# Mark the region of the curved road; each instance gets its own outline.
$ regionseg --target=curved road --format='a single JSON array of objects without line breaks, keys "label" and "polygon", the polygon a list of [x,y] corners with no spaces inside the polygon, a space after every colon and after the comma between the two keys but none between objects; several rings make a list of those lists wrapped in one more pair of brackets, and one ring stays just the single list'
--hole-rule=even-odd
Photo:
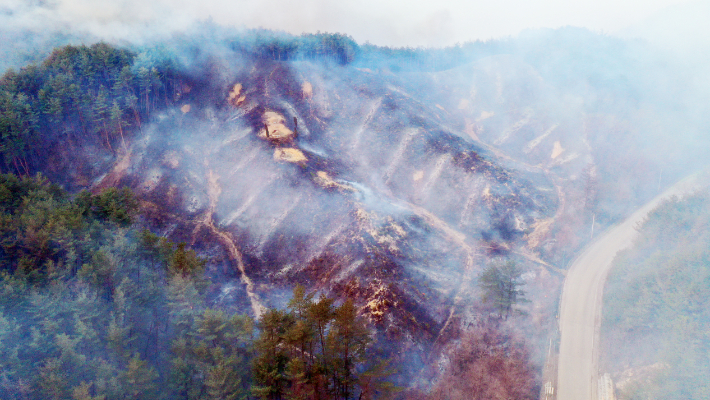
[{"label": "curved road", "polygon": [[699,173],[690,176],[677,183],[640,208],[632,215],[622,222],[612,227],[587,247],[584,251],[574,262],[567,274],[562,293],[559,320],[559,327],[561,336],[558,363],[557,400],[597,400],[599,326],[600,328],[603,286],[612,262],[617,252],[629,246],[637,234],[635,226],[642,222],[648,213],[664,200],[674,195],[680,196],[697,187]]}]

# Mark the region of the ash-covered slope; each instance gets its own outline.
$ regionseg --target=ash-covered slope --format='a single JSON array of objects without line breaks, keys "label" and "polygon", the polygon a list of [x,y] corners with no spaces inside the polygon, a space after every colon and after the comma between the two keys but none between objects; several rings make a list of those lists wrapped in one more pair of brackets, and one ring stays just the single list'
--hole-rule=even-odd
[{"label": "ash-covered slope", "polygon": [[430,344],[443,333],[449,319],[478,302],[474,279],[491,256],[515,253],[536,261],[524,238],[534,232],[536,222],[553,216],[558,203],[552,182],[539,170],[517,171],[500,166],[499,157],[459,131],[446,127],[447,112],[421,95],[410,92],[394,77],[348,67],[302,61],[298,62],[250,62],[235,70],[227,84],[184,82],[181,102],[156,117],[97,185],[128,185],[138,191],[151,224],[177,240],[189,240],[241,281],[223,286],[222,301],[238,301],[258,316],[263,306],[280,305],[284,293],[297,282],[308,288],[356,298],[363,312],[392,339],[411,338],[408,345]]}]

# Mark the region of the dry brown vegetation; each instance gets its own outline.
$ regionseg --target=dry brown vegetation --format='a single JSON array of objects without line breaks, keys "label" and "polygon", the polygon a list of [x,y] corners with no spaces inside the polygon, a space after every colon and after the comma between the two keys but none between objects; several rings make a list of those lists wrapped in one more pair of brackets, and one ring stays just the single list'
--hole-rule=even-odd
[{"label": "dry brown vegetation", "polygon": [[437,400],[516,399],[520,400],[535,399],[538,393],[537,374],[529,362],[529,352],[522,341],[490,324],[473,327],[462,335],[460,344],[451,354],[449,364],[441,376],[428,393],[417,391],[409,393],[407,398],[418,400]]}]

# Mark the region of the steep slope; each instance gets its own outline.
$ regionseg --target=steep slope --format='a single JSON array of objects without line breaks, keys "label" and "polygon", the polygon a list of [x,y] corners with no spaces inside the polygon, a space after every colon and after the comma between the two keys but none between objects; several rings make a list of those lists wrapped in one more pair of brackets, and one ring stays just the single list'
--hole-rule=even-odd
[{"label": "steep slope", "polygon": [[282,291],[299,281],[311,290],[322,290],[356,298],[361,309],[391,339],[426,348],[442,334],[452,316],[470,309],[477,299],[474,277],[492,256],[514,252],[528,255],[521,239],[537,221],[554,215],[556,200],[551,182],[537,170],[521,173],[500,167],[496,156],[460,133],[442,128],[436,106],[413,98],[393,79],[351,68],[302,62],[259,62],[243,67],[215,98],[221,100],[212,104],[191,103],[189,94],[182,103],[158,116],[155,123],[144,128],[145,135],[132,143],[126,169],[107,174],[101,182],[134,187],[146,201],[144,207],[153,225],[179,240],[187,240],[222,259],[227,272],[239,276],[244,288],[231,292],[239,302],[249,305],[256,316],[263,305],[280,305]]}]

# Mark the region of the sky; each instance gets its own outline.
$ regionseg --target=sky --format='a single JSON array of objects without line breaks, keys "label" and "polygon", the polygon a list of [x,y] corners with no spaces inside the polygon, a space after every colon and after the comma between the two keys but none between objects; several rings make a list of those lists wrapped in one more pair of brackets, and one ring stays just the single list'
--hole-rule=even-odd
[{"label": "sky", "polygon": [[295,33],[323,31],[347,33],[361,43],[396,46],[444,46],[469,41],[514,36],[527,28],[556,28],[566,26],[586,27],[596,32],[615,34],[640,31],[638,27],[645,27],[645,31],[653,30],[649,22],[673,13],[669,11],[697,1],[677,0],[441,0],[434,1],[408,0],[204,0],[0,0],[0,12],[14,24],[41,30],[49,24],[61,24],[73,29],[82,29],[106,38],[120,38],[147,31],[166,32],[179,30],[197,20],[211,19],[219,24],[250,28],[262,27]]}]

